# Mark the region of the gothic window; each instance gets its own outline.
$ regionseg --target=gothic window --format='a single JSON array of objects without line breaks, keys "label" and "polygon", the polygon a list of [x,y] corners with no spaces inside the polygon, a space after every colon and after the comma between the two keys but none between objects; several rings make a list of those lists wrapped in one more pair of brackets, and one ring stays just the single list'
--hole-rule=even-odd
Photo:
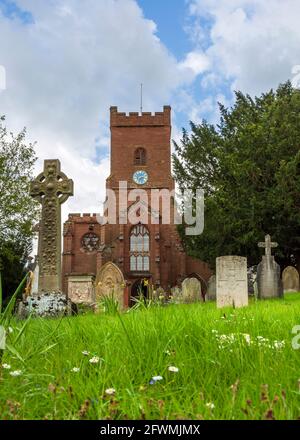
[{"label": "gothic window", "polygon": [[95,251],[99,248],[100,240],[98,235],[94,233],[90,232],[91,233],[87,233],[82,237],[81,242],[82,248],[87,252],[91,252]]},{"label": "gothic window", "polygon": [[130,234],[130,271],[141,271],[145,272],[150,270],[149,237],[149,231],[144,225],[140,224],[133,227]]},{"label": "gothic window", "polygon": [[134,164],[137,165],[145,165],[146,163],[146,151],[145,149],[140,147],[135,150],[134,157]]}]

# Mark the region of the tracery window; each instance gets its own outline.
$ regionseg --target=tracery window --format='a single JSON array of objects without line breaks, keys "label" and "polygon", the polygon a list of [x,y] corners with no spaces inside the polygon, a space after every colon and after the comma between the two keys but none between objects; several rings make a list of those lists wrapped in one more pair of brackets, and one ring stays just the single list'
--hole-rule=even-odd
[{"label": "tracery window", "polygon": [[150,271],[150,264],[149,241],[149,231],[144,225],[140,224],[135,226],[131,229],[130,238],[130,271]]},{"label": "tracery window", "polygon": [[88,233],[87,233],[82,237],[81,242],[82,248],[87,252],[92,252],[96,251],[99,247],[100,241],[100,239],[98,235],[92,232]]}]

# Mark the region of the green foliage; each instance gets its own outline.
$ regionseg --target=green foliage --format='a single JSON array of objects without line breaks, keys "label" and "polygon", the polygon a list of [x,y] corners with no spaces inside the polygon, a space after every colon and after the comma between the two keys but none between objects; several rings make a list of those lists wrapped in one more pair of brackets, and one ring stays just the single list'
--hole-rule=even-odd
[{"label": "green foliage", "polygon": [[3,289],[6,294],[13,292],[19,283],[23,275],[23,267],[30,250],[32,233],[32,226],[37,217],[37,209],[34,201],[29,194],[29,184],[32,179],[32,173],[34,164],[36,160],[33,144],[26,144],[26,129],[22,130],[19,134],[15,135],[8,132],[4,124],[5,118],[1,116],[0,121],[0,260],[2,260],[3,272]]},{"label": "green foliage", "polygon": [[[0,418],[7,419],[147,419],[269,419],[297,419],[299,415],[299,350],[292,348],[292,327],[299,325],[300,307],[300,294],[289,294],[282,300],[251,301],[249,307],[241,309],[216,309],[215,303],[180,305],[172,305],[141,310],[116,315],[100,314],[53,319],[32,319],[15,344],[21,359],[9,351],[4,352],[3,363],[10,365],[11,369],[0,368]],[[150,384],[152,376],[163,376],[156,384]],[[10,324],[21,330],[23,323],[17,321]],[[114,396],[104,393],[108,388],[116,389]],[[9,373],[21,370],[21,376],[15,377]],[[170,366],[178,368],[178,372],[169,370]]]},{"label": "green foliage", "polygon": [[235,105],[228,110],[220,104],[221,119],[219,125],[213,126],[204,121],[198,125],[191,123],[191,134],[184,130],[180,144],[175,143],[174,165],[175,175],[181,190],[188,188],[202,188],[205,193],[205,227],[202,236],[185,236],[183,227],[178,228],[189,254],[202,259],[214,265],[216,256],[233,254],[247,255],[249,264],[257,264],[261,258],[261,252],[257,247],[257,242],[262,240],[268,232],[279,245],[275,253],[280,265],[296,264],[300,267],[300,92],[292,88],[288,82],[279,86],[275,93],[273,90],[254,99],[237,91]]}]

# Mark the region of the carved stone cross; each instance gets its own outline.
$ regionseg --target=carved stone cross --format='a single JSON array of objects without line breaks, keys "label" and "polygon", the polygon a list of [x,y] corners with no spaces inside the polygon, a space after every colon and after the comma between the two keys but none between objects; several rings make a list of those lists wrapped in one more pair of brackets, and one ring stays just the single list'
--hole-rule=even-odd
[{"label": "carved stone cross", "polygon": [[73,196],[73,181],[66,176],[60,169],[60,160],[44,160],[44,171],[37,176],[31,183],[30,195],[39,200],[42,206],[42,216],[39,231],[39,278],[38,289],[39,293],[46,292],[61,291],[61,204],[65,202],[69,196]]},{"label": "carved stone cross", "polygon": [[271,249],[277,247],[278,245],[279,244],[275,242],[271,242],[271,239],[270,235],[266,235],[265,238],[265,242],[260,242],[258,243],[258,247],[266,248],[265,249],[265,255],[267,256],[271,256]]}]

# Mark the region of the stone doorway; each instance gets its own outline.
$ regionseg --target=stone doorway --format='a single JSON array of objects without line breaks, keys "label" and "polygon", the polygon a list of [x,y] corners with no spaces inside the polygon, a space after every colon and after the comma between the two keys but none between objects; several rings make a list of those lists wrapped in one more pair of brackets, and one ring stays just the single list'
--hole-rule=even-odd
[{"label": "stone doorway", "polygon": [[142,278],[133,282],[131,289],[130,302],[130,307],[134,306],[136,303],[134,299],[138,298],[142,295],[145,299],[147,299],[149,295],[147,282],[150,282],[146,279]]}]

